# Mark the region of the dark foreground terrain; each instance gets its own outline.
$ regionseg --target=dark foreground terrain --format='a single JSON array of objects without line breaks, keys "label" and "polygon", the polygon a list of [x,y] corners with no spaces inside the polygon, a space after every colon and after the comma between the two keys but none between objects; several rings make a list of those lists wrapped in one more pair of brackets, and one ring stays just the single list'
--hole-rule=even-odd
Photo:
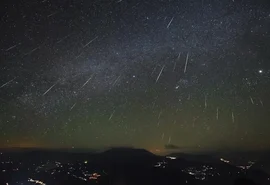
[{"label": "dark foreground terrain", "polygon": [[101,153],[89,152],[85,152],[41,150],[27,150],[1,151],[0,156],[0,185],[32,185],[36,184],[45,185],[77,185],[90,184],[133,185],[166,185],[175,184],[179,185],[183,184],[198,185],[232,185],[236,184],[243,185],[255,184],[262,185],[270,185],[270,176],[262,171],[252,168],[253,162],[251,162],[245,166],[237,166],[222,158],[214,158],[207,156],[192,156],[185,154],[176,154],[168,156],[157,156],[145,150],[140,149],[122,148],[114,148]]}]

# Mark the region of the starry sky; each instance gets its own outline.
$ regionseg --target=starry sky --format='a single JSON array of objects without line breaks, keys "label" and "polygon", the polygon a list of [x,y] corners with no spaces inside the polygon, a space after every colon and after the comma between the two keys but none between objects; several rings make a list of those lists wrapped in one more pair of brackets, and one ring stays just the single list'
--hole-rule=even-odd
[{"label": "starry sky", "polygon": [[43,0],[35,1],[9,0],[1,4],[0,26],[1,30],[0,51],[0,147],[62,147],[89,148],[115,146],[131,146],[152,149],[204,150],[209,149],[270,149],[270,61],[270,3],[262,0],[147,0],[143,1],[127,0]]}]

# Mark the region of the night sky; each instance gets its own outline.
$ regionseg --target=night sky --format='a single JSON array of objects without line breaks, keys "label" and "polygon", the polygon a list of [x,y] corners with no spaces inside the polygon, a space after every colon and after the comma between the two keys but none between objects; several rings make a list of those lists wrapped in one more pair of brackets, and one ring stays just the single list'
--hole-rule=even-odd
[{"label": "night sky", "polygon": [[176,148],[184,150],[270,149],[270,2],[257,0],[147,0],[143,1],[127,0],[45,0],[35,1],[9,0],[1,4],[0,28],[1,32],[0,47],[0,147],[59,147],[90,148],[114,146],[131,146],[145,148],[150,150]]}]

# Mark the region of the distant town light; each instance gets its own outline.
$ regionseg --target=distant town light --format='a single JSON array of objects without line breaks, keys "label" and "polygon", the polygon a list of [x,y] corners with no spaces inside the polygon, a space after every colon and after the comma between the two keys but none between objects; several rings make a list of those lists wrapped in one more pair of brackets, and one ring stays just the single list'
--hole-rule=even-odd
[{"label": "distant town light", "polygon": [[36,180],[29,178],[28,180],[29,182],[33,182],[37,184],[43,185],[47,185],[43,182],[38,180]]},{"label": "distant town light", "polygon": [[167,156],[165,157],[172,160],[175,160],[176,158],[177,157]]},{"label": "distant town light", "polygon": [[97,173],[94,173],[90,175],[89,179],[92,180],[97,180],[101,175]]},{"label": "distant town light", "polygon": [[231,162],[222,158],[220,158],[220,161],[227,163],[229,163]]}]

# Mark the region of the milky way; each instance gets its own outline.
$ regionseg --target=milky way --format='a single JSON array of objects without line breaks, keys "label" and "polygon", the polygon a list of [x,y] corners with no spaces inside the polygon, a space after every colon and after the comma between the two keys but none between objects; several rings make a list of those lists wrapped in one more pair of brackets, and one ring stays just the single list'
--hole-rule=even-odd
[{"label": "milky way", "polygon": [[264,149],[270,147],[269,141],[270,121],[269,113],[270,73],[270,51],[268,46],[270,42],[270,4],[265,1],[194,1],[152,0],[140,2],[131,0],[115,1],[89,1],[83,0],[58,2],[45,0],[33,2],[4,3],[1,10],[0,71],[0,142],[2,146],[69,147],[83,147],[132,146],[163,150],[164,146],[171,145],[183,150],[236,149]]}]

